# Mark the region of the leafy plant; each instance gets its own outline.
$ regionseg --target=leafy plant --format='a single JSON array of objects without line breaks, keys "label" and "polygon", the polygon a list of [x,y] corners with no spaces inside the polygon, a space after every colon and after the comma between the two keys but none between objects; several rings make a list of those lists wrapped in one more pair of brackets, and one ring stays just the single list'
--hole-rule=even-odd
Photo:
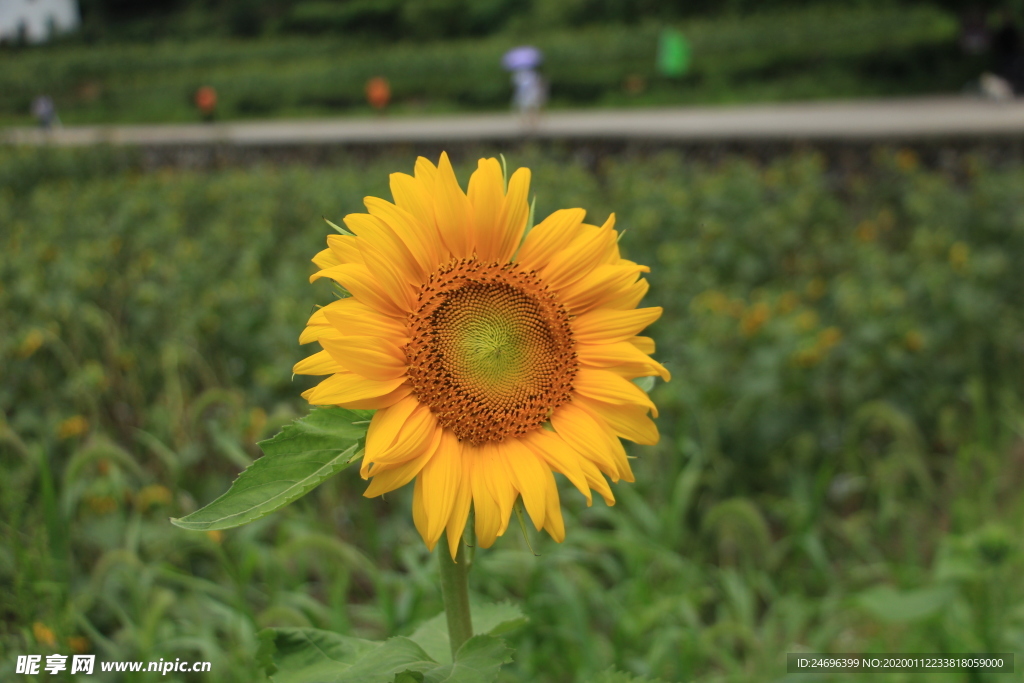
[{"label": "leafy plant", "polygon": [[[30,101],[43,91],[53,96],[64,123],[191,121],[199,119],[192,100],[199,86],[213,86],[218,93],[218,115],[221,119],[325,114],[346,111],[370,114],[364,90],[370,77],[387,77],[396,109],[407,112],[506,108],[511,92],[508,74],[501,69],[501,54],[524,39],[520,35],[500,34],[489,38],[385,44],[334,37],[280,37],[246,41],[205,40],[56,46],[4,55],[5,68],[0,73],[0,121],[30,123]],[[955,45],[958,27],[956,19],[940,9],[923,6],[815,7],[756,13],[750,16],[695,19],[675,25],[692,45],[692,69],[683,81],[659,76],[656,70],[656,46],[661,24],[590,26],[582,29],[529,31],[529,40],[543,50],[553,106],[666,104],[859,96],[960,90],[982,65],[966,62]],[[343,15],[356,9],[356,3],[316,3],[295,7]]]},{"label": "leafy plant", "polygon": [[[477,603],[518,602],[529,621],[494,635],[517,652],[495,679],[540,681],[654,679],[759,681],[784,674],[780,651],[998,652],[1022,650],[1022,485],[1024,286],[1012,265],[1024,256],[1023,170],[967,153],[932,169],[911,149],[881,150],[858,166],[838,168],[812,152],[762,162],[737,156],[706,164],[676,152],[584,158],[525,146],[510,160],[533,168],[541,218],[557,206],[593,206],[592,219],[616,210],[624,254],[653,266],[651,304],[667,308],[653,335],[674,379],[655,388],[662,442],[633,461],[637,484],[618,487],[616,512],[565,493],[568,536],[563,545],[510,533],[473,559]],[[395,159],[339,157],[333,165],[145,171],[132,151],[2,149],[0,158],[0,678],[12,678],[17,654],[89,651],[102,660],[206,660],[213,669],[190,680],[247,683],[260,678],[259,633],[311,628],[369,642],[406,637],[441,666],[444,646],[415,634],[442,610],[434,561],[415,545],[407,494],[367,501],[358,477],[343,471],[286,509],[237,529],[196,533],[168,525],[218,498],[261,453],[254,445],[306,413],[289,368],[305,354],[295,337],[311,310],[305,258],[323,243],[322,216],[357,211],[363,196],[384,193]],[[325,283],[315,296],[323,304],[333,296]]]}]

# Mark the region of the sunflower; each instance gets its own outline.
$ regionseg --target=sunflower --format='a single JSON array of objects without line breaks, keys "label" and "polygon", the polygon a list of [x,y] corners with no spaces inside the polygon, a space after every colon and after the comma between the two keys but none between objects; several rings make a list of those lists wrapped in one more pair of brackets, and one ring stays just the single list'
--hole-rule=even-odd
[{"label": "sunflower", "polygon": [[327,247],[312,260],[320,269],[310,279],[330,278],[351,294],[315,311],[300,338],[300,343],[318,342],[323,349],[294,365],[296,374],[331,375],[302,395],[312,404],[376,410],[367,432],[361,475],[371,481],[364,495],[376,497],[414,481],[413,523],[431,551],[445,530],[454,559],[472,505],[478,545],[487,548],[506,530],[514,504],[519,496],[533,524],[561,543],[565,533],[554,472],[564,475],[592,504],[592,488],[611,506],[615,501],[607,479],[635,481],[620,437],[645,445],[658,442],[655,404],[631,379],[655,375],[670,378],[664,367],[650,358],[655,342],[638,334],[660,316],[662,308],[636,308],[649,286],[639,275],[650,269],[620,257],[613,213],[601,227],[585,223],[583,209],[558,210],[527,232],[530,171],[521,167],[506,181],[497,159],[481,159],[465,193],[460,187],[446,153],[436,166],[422,156],[415,164],[415,175],[392,173],[389,184],[395,202],[367,196],[367,213],[345,216],[346,233],[328,236]]}]

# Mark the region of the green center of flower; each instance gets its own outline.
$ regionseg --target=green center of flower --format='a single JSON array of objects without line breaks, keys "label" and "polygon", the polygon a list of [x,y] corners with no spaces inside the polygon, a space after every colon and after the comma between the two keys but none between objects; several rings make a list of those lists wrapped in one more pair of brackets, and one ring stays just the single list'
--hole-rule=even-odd
[{"label": "green center of flower", "polygon": [[474,260],[463,260],[440,269],[421,290],[419,309],[409,320],[412,340],[406,350],[415,394],[434,411],[442,425],[453,430],[459,438],[477,443],[525,434],[547,420],[552,410],[568,400],[577,366],[572,336],[565,310],[535,275],[521,272],[512,264],[481,264]]},{"label": "green center of flower", "polygon": [[471,283],[452,293],[433,316],[443,365],[460,383],[496,403],[504,403],[509,399],[524,398],[543,392],[546,378],[553,375],[558,354],[557,344],[544,321],[542,309],[530,296],[508,285]]}]

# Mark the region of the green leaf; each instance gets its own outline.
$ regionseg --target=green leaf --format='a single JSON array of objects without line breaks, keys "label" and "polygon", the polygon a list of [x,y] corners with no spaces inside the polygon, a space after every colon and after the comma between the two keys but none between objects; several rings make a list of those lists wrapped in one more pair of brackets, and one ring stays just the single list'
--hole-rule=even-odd
[{"label": "green leaf", "polygon": [[425,672],[437,668],[437,662],[433,661],[415,642],[403,637],[395,637],[384,642],[380,647],[361,658],[339,676],[329,680],[335,683],[386,683],[393,680],[398,674],[413,671]]},{"label": "green leaf", "polygon": [[915,621],[929,617],[937,613],[955,597],[952,587],[942,585],[904,591],[883,585],[863,591],[856,599],[860,606],[881,620],[891,622]]},{"label": "green leaf", "polygon": [[407,638],[392,638],[382,643],[349,637],[323,630],[304,628],[273,629],[275,650],[272,656],[274,670],[270,678],[276,683],[419,683],[424,679],[414,674],[437,669],[438,665],[417,645]]},{"label": "green leaf", "polygon": [[275,640],[276,635],[274,629],[267,628],[259,631],[257,635],[260,641],[255,658],[256,665],[264,670],[268,675],[272,675],[277,671],[277,667],[274,662],[274,656],[277,651]]},{"label": "green leaf", "polygon": [[501,639],[488,635],[478,635],[469,639],[457,652],[453,663],[438,667],[425,673],[425,683],[491,683],[497,676],[502,665],[511,661],[512,650]]},{"label": "green leaf", "polygon": [[661,683],[661,679],[654,679],[614,670],[616,669],[608,669],[600,674],[592,680],[592,683]]},{"label": "green leaf", "polygon": [[422,672],[407,670],[396,675],[393,682],[394,683],[424,683],[424,676]]},{"label": "green leaf", "polygon": [[650,392],[654,387],[656,379],[654,376],[647,376],[634,379],[633,382],[635,384],[645,392]]},{"label": "green leaf", "polygon": [[276,683],[301,683],[305,681],[320,681],[331,680],[339,670],[347,669],[362,656],[380,647],[381,643],[348,637],[327,631],[305,628],[280,628],[261,631],[261,639],[270,645],[261,646],[259,653],[267,659],[261,659],[260,663]]},{"label": "green leaf", "polygon": [[[474,634],[496,636],[504,634],[525,624],[527,620],[518,607],[509,603],[484,604],[472,603],[470,608]],[[446,664],[451,662],[451,651],[445,613],[442,612],[419,626],[409,638],[418,644],[435,660]]]},{"label": "green leaf", "polygon": [[182,518],[170,520],[178,527],[193,530],[209,530],[233,528],[260,518],[303,496],[315,487],[359,458],[361,454],[361,442],[365,435],[371,413],[367,411],[355,411],[338,408],[321,408],[285,427],[274,437],[259,444],[265,454],[242,472],[227,492],[205,507]]}]

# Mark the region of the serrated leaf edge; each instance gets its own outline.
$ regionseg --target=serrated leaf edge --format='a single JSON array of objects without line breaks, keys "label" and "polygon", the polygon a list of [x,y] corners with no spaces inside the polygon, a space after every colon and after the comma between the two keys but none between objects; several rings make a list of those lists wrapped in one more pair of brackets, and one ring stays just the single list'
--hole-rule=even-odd
[{"label": "serrated leaf edge", "polygon": [[[337,455],[313,473],[294,483],[274,496],[246,509],[209,522],[187,522],[190,517],[215,504],[231,493],[231,488],[226,492],[206,506],[182,518],[171,518],[171,523],[183,529],[200,531],[218,529],[218,530],[232,528],[257,520],[281,507],[271,505],[263,514],[248,520],[224,526],[213,526],[219,525],[225,520],[238,517],[249,513],[256,508],[285,496],[290,492],[301,487],[324,471],[330,469],[338,458],[344,457],[346,453],[355,450],[355,454],[344,463],[347,465],[354,461],[362,451],[357,442]],[[232,488],[235,482],[250,468],[246,468],[232,483]],[[250,467],[256,466],[254,462]]]}]

